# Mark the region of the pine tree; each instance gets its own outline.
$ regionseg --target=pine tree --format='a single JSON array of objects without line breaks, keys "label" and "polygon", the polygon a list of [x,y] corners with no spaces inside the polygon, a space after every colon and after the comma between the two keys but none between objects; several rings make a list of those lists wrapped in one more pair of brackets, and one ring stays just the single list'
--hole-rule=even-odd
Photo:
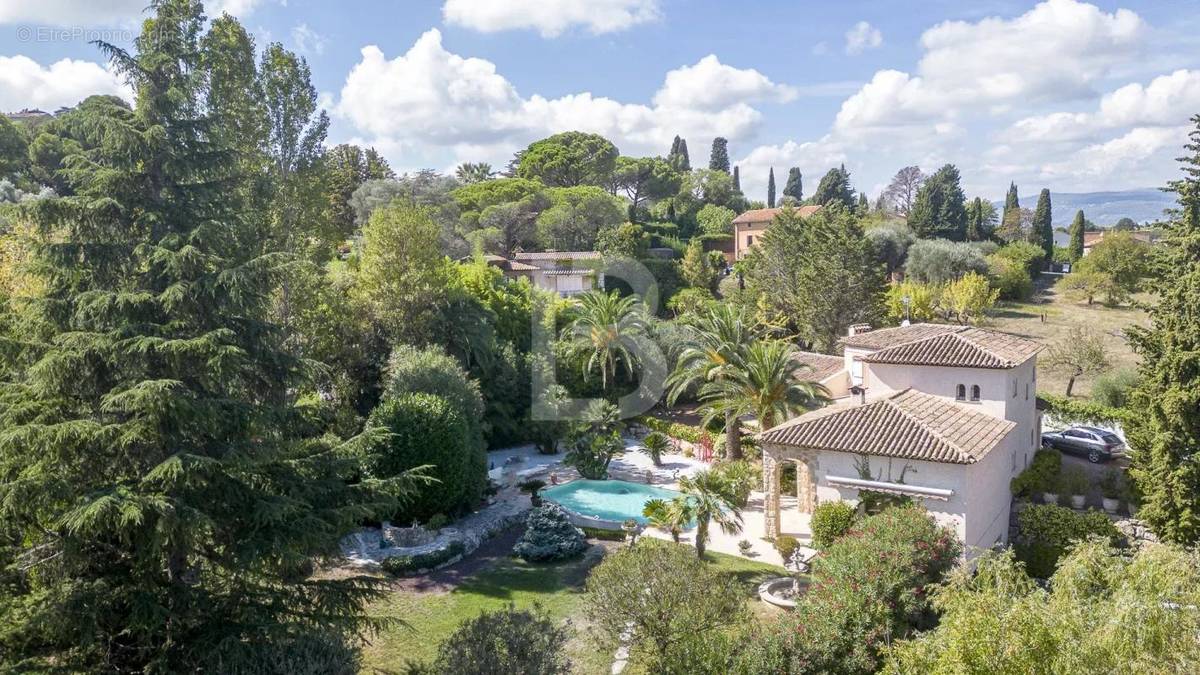
[{"label": "pine tree", "polygon": [[868,213],[870,209],[870,202],[865,192],[859,192],[857,208],[860,214],[864,215]]},{"label": "pine tree", "polygon": [[45,293],[31,302],[29,316],[4,351],[9,365],[0,384],[0,577],[0,666],[24,660],[17,669],[100,672],[264,672],[262,651],[350,636],[370,626],[361,609],[382,587],[363,576],[329,581],[310,578],[314,557],[337,554],[339,537],[365,519],[395,507],[396,481],[351,485],[360,464],[347,446],[331,447],[313,434],[312,418],[294,405],[309,368],[283,350],[281,330],[264,319],[285,258],[264,253],[241,214],[242,163],[208,112],[199,38],[205,19],[195,0],[156,1],[132,55],[110,45],[101,46],[138,93],[136,112],[113,100],[84,122],[104,132],[101,146],[65,161],[77,196],[39,200],[27,213],[42,231],[55,233],[32,251]]},{"label": "pine tree", "polygon": [[776,189],[775,178],[774,179],[773,166],[769,170],[767,189],[767,204],[768,208],[775,208]]},{"label": "pine tree", "polygon": [[709,169],[726,173],[730,173],[730,161],[728,151],[728,140],[722,137],[717,137],[713,139],[710,156]]},{"label": "pine tree", "polygon": [[908,225],[919,238],[943,238],[962,242],[967,237],[967,219],[964,194],[960,185],[960,176],[956,167],[948,163],[928,178],[920,187],[908,218]]},{"label": "pine tree", "polygon": [[741,193],[742,191],[740,183],[740,174],[738,166],[734,166],[732,176],[733,191],[736,193]]},{"label": "pine tree", "polygon": [[1052,214],[1051,199],[1049,190],[1044,188],[1040,193],[1035,210],[1030,234],[1031,242],[1041,247],[1045,253],[1047,261],[1053,259],[1054,237],[1052,222]]},{"label": "pine tree", "polygon": [[1083,210],[1078,210],[1072,223],[1069,230],[1069,250],[1071,263],[1079,260],[1083,257],[1084,247],[1084,234],[1086,227],[1086,220]]},{"label": "pine tree", "polygon": [[856,204],[856,196],[850,182],[850,178],[843,165],[839,168],[831,169],[823,176],[812,198],[813,204],[826,205],[839,203],[848,210],[853,210]]},{"label": "pine tree", "polygon": [[787,181],[782,194],[786,197],[791,197],[798,203],[803,201],[802,173],[798,167],[791,167],[789,170]]},{"label": "pine tree", "polygon": [[693,238],[686,249],[684,257],[680,264],[680,272],[684,280],[690,287],[711,290],[717,279],[717,271],[713,266],[710,258],[704,250],[700,238]]},{"label": "pine tree", "polygon": [[1177,195],[1179,206],[1166,228],[1165,237],[1155,249],[1155,275],[1149,287],[1158,300],[1150,306],[1151,326],[1147,328],[1133,326],[1127,329],[1134,349],[1141,358],[1139,384],[1132,393],[1129,409],[1137,412],[1124,423],[1129,442],[1134,451],[1131,475],[1142,496],[1139,514],[1162,539],[1190,546],[1200,541],[1200,119],[1196,114],[1186,147],[1189,155],[1180,159],[1185,177],[1170,183],[1167,189]]}]

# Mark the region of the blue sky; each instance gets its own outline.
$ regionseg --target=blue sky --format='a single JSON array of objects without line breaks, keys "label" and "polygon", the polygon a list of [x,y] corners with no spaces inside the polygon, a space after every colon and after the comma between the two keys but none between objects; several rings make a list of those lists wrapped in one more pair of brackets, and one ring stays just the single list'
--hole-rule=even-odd
[{"label": "blue sky", "polygon": [[[306,56],[333,121],[329,142],[351,141],[378,146],[397,169],[448,168],[470,159],[502,166],[513,151],[544,135],[574,128],[605,134],[627,154],[664,154],[676,132],[687,138],[694,164],[705,164],[712,136],[726,135],[749,197],[764,196],[766,170],[801,166],[809,190],[828,167],[845,162],[857,187],[875,195],[899,166],[918,164],[929,173],[947,161],[959,165],[968,193],[998,198],[1012,179],[1029,195],[1044,186],[1062,192],[1157,186],[1172,176],[1191,113],[1200,112],[1200,4],[1184,2],[951,2],[736,2],[708,0],[437,0],[399,2],[272,0],[225,0],[208,7],[237,15],[262,45],[276,40]],[[123,90],[85,38],[99,35],[121,43],[135,27],[144,0],[0,0],[0,109],[70,105],[91,92]]]}]

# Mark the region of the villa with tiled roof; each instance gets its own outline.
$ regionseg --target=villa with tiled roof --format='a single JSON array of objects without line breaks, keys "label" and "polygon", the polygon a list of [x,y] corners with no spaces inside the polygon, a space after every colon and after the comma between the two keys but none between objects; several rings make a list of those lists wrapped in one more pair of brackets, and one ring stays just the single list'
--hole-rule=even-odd
[{"label": "villa with tiled roof", "polygon": [[819,502],[836,500],[860,503],[864,491],[904,497],[923,503],[937,520],[954,529],[967,547],[968,557],[1007,539],[1010,503],[1009,480],[1027,465],[1038,445],[1041,422],[1036,406],[1036,357],[1042,346],[1023,337],[966,325],[915,324],[878,330],[856,325],[842,341],[842,357],[803,354],[798,358],[808,364],[836,398],[834,404],[800,416],[760,433],[764,459],[766,529],[769,537],[780,532],[780,478],[784,464],[796,463],[798,509],[809,513]]},{"label": "villa with tiled roof", "polygon": [[501,270],[507,279],[526,278],[536,287],[556,293],[564,298],[591,290],[603,288],[603,274],[596,270],[603,254],[592,251],[560,252],[551,251],[547,252],[519,252],[508,258],[495,255],[484,256],[484,262]]},{"label": "villa with tiled roof", "polygon": [[788,206],[748,210],[736,216],[732,222],[734,230],[734,260],[741,260],[761,239],[762,235],[774,219],[786,208],[794,209],[797,216],[801,218],[810,217],[822,208],[820,205],[807,205],[798,207]]}]

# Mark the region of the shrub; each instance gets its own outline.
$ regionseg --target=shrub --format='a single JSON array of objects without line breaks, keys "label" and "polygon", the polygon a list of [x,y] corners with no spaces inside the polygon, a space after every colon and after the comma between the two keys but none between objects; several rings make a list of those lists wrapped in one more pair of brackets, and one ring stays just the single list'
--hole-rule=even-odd
[{"label": "shrub", "polygon": [[1089,481],[1087,475],[1083,469],[1076,466],[1072,466],[1062,471],[1061,475],[1061,482],[1064,494],[1075,495],[1085,495],[1089,486]]},{"label": "shrub", "polygon": [[552,503],[545,503],[531,511],[526,522],[526,529],[521,538],[514,547],[513,554],[527,561],[536,562],[560,560],[574,557],[584,552],[588,546],[583,532],[572,524],[566,511],[559,505]]},{"label": "shrub", "polygon": [[435,532],[445,527],[449,524],[449,520],[445,514],[437,513],[430,517],[426,523],[425,528]]},{"label": "shrub", "polygon": [[388,395],[370,414],[368,425],[385,429],[390,433],[373,438],[366,446],[365,469],[369,477],[390,478],[417,467],[431,465],[426,474],[438,481],[431,484],[421,484],[396,519],[404,521],[425,521],[436,514],[454,514],[466,511],[481,498],[486,479],[486,460],[473,451],[472,433],[458,408],[445,398],[425,393],[412,393],[400,395]]},{"label": "shrub", "polygon": [[531,504],[538,507],[541,503],[541,498],[538,492],[546,485],[545,481],[538,479],[531,479],[522,482],[517,486],[522,492],[530,495]]},{"label": "shrub", "polygon": [[306,631],[290,637],[257,641],[248,652],[250,660],[239,667],[231,667],[230,663],[222,661],[211,665],[205,672],[219,672],[231,675],[356,675],[362,668],[360,652],[338,636],[311,631]]},{"label": "shrub", "polygon": [[994,254],[987,258],[989,270],[989,279],[992,286],[1000,291],[999,297],[1004,300],[1025,300],[1032,296],[1034,285],[1032,279],[1024,268],[1018,263],[1009,258]]},{"label": "shrub", "polygon": [[661,456],[669,450],[670,442],[666,435],[661,432],[653,431],[643,439],[643,444],[654,465],[658,466],[661,465]]},{"label": "shrub", "polygon": [[864,519],[814,559],[809,589],[792,614],[784,615],[749,646],[741,672],[842,673],[875,673],[888,643],[934,623],[927,592],[957,562],[961,547],[952,532],[939,526],[919,506],[895,507]]},{"label": "shrub", "polygon": [[694,443],[698,442],[703,431],[701,427],[666,421],[649,415],[643,415],[635,421],[653,431],[659,431],[669,437]]},{"label": "shrub", "polygon": [[1027,571],[1033,576],[1040,578],[1049,578],[1053,573],[1061,557],[1066,553],[1069,546],[1094,535],[1106,539],[1109,545],[1115,545],[1122,536],[1112,523],[1102,512],[1094,511],[1078,513],[1068,508],[1048,504],[1028,506],[1018,514],[1018,541],[1014,547],[1019,560],[1025,563]]},{"label": "shrub", "polygon": [[1122,495],[1124,491],[1124,481],[1122,472],[1118,469],[1114,467],[1109,467],[1102,476],[1099,485],[1102,496],[1109,499],[1119,499]]},{"label": "shrub", "polygon": [[816,548],[823,549],[848,532],[853,525],[856,512],[855,508],[849,504],[839,501],[819,503],[814,510],[811,518],[812,540]]},{"label": "shrub", "polygon": [[1010,482],[1010,487],[1013,495],[1017,497],[1028,498],[1040,492],[1046,491],[1060,471],[1062,462],[1062,456],[1058,451],[1050,449],[1043,449],[1036,452],[1029,466]]},{"label": "shrub", "polygon": [[719,463],[713,470],[728,483],[731,493],[733,503],[739,508],[745,508],[749,500],[750,495],[755,486],[759,484],[761,477],[760,471],[756,466],[744,460]]},{"label": "shrub", "polygon": [[397,576],[402,576],[436,568],[464,552],[465,548],[461,541],[453,541],[445,548],[413,555],[400,555],[386,558],[379,564],[384,571]]},{"label": "shrub", "polygon": [[[745,619],[745,593],[732,575],[722,573],[697,558],[691,548],[649,539],[608,555],[587,578],[584,606],[588,620],[615,643],[622,634],[631,633],[633,637],[632,649],[644,658],[645,672],[689,672],[679,665],[694,659],[697,652],[704,651],[705,643],[716,640],[727,630]],[[726,672],[726,667],[707,672]]]},{"label": "shrub", "polygon": [[625,531],[619,530],[613,530],[600,528],[582,527],[585,536],[592,539],[597,539],[607,541],[624,541],[626,537]]},{"label": "shrub", "polygon": [[785,563],[789,561],[799,546],[799,542],[795,537],[788,535],[782,535],[777,537],[774,543],[775,550],[781,555]]},{"label": "shrub", "polygon": [[1028,278],[1034,278],[1045,266],[1045,251],[1039,246],[1028,242],[1018,241],[1007,244],[993,254],[1010,261],[1020,267]]},{"label": "shrub", "polygon": [[748,540],[742,539],[738,544],[738,548],[742,555],[747,555],[751,552],[753,544]]},{"label": "shrub", "polygon": [[979,250],[965,243],[948,241],[943,239],[918,240],[909,247],[905,267],[907,277],[914,281],[922,283],[943,284],[957,279],[970,272],[974,272],[982,275],[987,273],[988,267],[985,259]]},{"label": "shrub", "polygon": [[1098,405],[1113,408],[1124,408],[1128,402],[1130,393],[1138,383],[1138,375],[1135,368],[1120,368],[1099,375],[1092,384],[1091,395],[1092,401]]},{"label": "shrub", "polygon": [[511,604],[503,609],[484,613],[465,621],[440,645],[434,667],[435,672],[447,674],[520,673],[528,675],[564,675],[571,672],[571,663],[566,656],[564,648],[570,637],[569,630],[554,620],[537,604],[531,609],[517,609]]}]

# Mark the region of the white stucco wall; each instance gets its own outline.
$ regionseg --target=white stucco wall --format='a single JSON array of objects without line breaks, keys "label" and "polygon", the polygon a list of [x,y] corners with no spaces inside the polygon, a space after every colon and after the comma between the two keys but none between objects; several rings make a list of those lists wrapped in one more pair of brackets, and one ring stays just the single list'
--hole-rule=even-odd
[{"label": "white stucco wall", "polygon": [[1018,429],[1013,429],[998,445],[981,460],[966,467],[965,499],[968,516],[964,539],[969,559],[998,543],[1007,543],[1011,500],[1010,481],[1013,474],[1014,456],[1020,465],[1023,447]]},{"label": "white stucco wall", "polygon": [[[903,477],[905,484],[952,490],[955,494],[947,501],[928,499],[917,499],[939,524],[951,528],[961,541],[966,541],[968,536],[968,466],[964,465],[895,459],[870,456],[870,473],[874,479],[895,482],[901,478],[901,472],[909,466]],[[822,451],[818,459],[814,478],[817,491],[817,503],[841,500],[855,505],[860,501],[858,489],[830,486],[827,479],[829,475],[852,478],[859,476],[855,463],[859,456],[852,453]]]}]

